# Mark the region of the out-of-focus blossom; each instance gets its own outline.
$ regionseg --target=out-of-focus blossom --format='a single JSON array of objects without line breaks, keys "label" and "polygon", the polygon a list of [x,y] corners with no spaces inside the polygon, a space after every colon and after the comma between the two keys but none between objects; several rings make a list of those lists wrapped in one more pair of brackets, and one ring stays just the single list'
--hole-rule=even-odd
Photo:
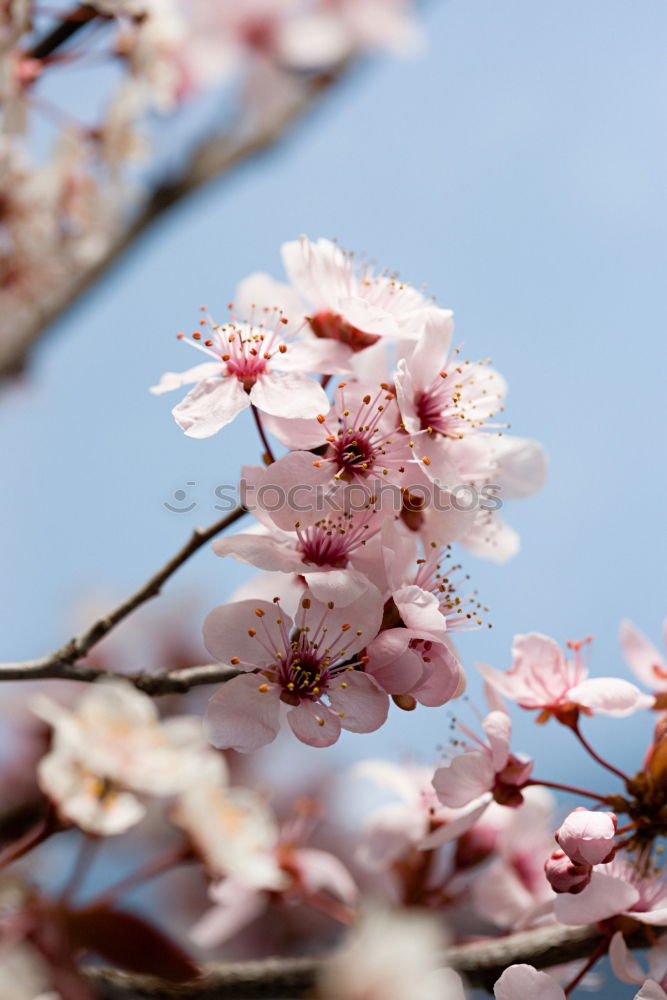
[{"label": "out-of-focus blossom", "polygon": [[442,953],[446,937],[434,918],[412,911],[374,909],[367,912],[351,932],[348,941],[335,956],[325,963],[319,976],[316,991],[317,1000],[444,1000],[464,1000],[463,986],[456,972],[442,967]]},{"label": "out-of-focus blossom", "polygon": [[625,717],[639,710],[652,707],[654,699],[641,693],[634,685],[620,678],[609,677],[588,679],[588,670],[583,654],[588,642],[569,642],[572,658],[568,660],[556,641],[538,633],[515,636],[512,651],[512,668],[506,673],[481,663],[477,665],[485,680],[502,695],[515,701],[523,708],[541,710],[537,722],[543,722],[552,716],[567,724],[575,722],[580,710],[586,715],[601,714],[616,717]]},{"label": "out-of-focus blossom", "polygon": [[203,739],[200,721],[194,717],[176,717],[160,722],[154,702],[122,679],[105,679],[90,686],[73,712],[41,694],[36,696],[33,704],[34,712],[54,727],[53,748],[39,763],[38,778],[43,791],[53,799],[62,818],[74,823],[88,832],[107,835],[120,833],[137,823],[144,816],[145,808],[136,795],[168,796],[183,791],[196,780],[208,749]]},{"label": "out-of-focus blossom", "polygon": [[667,883],[662,875],[643,875],[630,861],[616,857],[610,864],[594,868],[590,882],[579,895],[560,895],[555,901],[553,909],[560,923],[576,925],[603,920],[613,916],[626,915],[641,923],[657,926],[667,926]]},{"label": "out-of-focus blossom", "polygon": [[210,871],[217,877],[228,876],[245,886],[253,888],[279,889],[284,885],[285,879],[276,861],[275,850],[278,839],[278,826],[268,806],[251,790],[243,788],[229,788],[222,758],[212,753],[207,759],[197,780],[181,793],[172,814],[172,821],[185,830]]},{"label": "out-of-focus blossom", "polygon": [[555,835],[555,839],[560,847],[576,865],[588,864],[593,865],[605,864],[612,860],[615,852],[614,840],[617,826],[617,818],[612,812],[596,812],[580,807],[572,811],[561,825]]},{"label": "out-of-focus blossom", "polygon": [[667,987],[667,941],[664,936],[658,938],[657,943],[649,949],[647,954],[648,964],[648,973],[644,973],[639,963],[628,948],[622,932],[618,931],[612,937],[609,948],[609,958],[614,973],[622,982],[641,985],[652,981],[654,985],[653,993],[642,990],[639,995],[648,1000],[663,1000],[667,995],[664,991]]},{"label": "out-of-focus blossom", "polygon": [[[498,1000],[566,1000],[565,992],[555,979],[546,973],[540,972],[533,967],[525,965],[513,965],[506,969],[494,987],[494,997]],[[634,1000],[664,1000],[667,995],[653,979],[647,979],[639,992],[635,995]]]},{"label": "out-of-focus blossom", "polygon": [[[620,627],[620,642],[622,651],[627,664],[643,684],[651,689],[662,692],[667,690],[667,657],[659,652],[655,645],[629,620],[623,620]],[[664,643],[667,647],[667,618],[663,624]]]},{"label": "out-of-focus blossom", "polygon": [[522,790],[523,802],[517,809],[508,809],[493,802],[457,845],[457,862],[469,856],[475,861],[478,851],[489,856],[489,863],[476,875],[472,884],[471,892],[476,912],[503,929],[533,924],[533,915],[540,920],[544,904],[553,898],[552,891],[544,876],[543,860],[552,843],[552,817],[555,801],[547,789],[536,786],[529,786]]},{"label": "out-of-focus blossom", "polygon": [[280,728],[281,703],[288,705],[287,721],[298,739],[313,746],[328,746],[337,741],[342,728],[354,732],[370,732],[380,727],[387,717],[389,701],[385,691],[363,670],[364,661],[358,654],[377,635],[382,619],[382,599],[376,588],[369,584],[364,599],[352,608],[317,602],[307,590],[301,600],[294,622],[277,602],[243,601],[220,607],[210,613],[204,625],[204,643],[217,660],[247,672],[223,684],[209,701],[205,727],[213,745],[248,752],[274,740]]}]

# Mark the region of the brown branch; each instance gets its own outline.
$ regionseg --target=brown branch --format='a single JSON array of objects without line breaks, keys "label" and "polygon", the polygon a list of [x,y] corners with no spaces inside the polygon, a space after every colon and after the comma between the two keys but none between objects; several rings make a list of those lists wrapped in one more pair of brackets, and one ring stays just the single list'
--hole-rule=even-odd
[{"label": "brown branch", "polygon": [[[105,968],[88,970],[87,975],[96,995],[101,1000],[221,1000],[297,1000],[311,995],[317,980],[318,971],[327,959],[322,957],[272,958],[256,961],[208,965],[201,980],[180,986],[172,986],[152,977],[138,976]],[[469,985],[492,990],[493,983],[510,964],[525,963],[541,968],[587,957],[602,940],[601,932],[594,925],[583,927],[565,927],[558,925],[514,934],[504,937],[452,947],[443,955],[443,964],[454,968],[462,974]]]},{"label": "brown branch", "polygon": [[[245,508],[240,506],[205,529],[196,528],[189,541],[159,570],[134,593],[109,613],[92,624],[89,628],[54,652],[40,659],[11,663],[0,663],[0,681],[42,679],[46,678],[90,682],[102,677],[116,676],[110,673],[78,663],[103,638],[118,624],[145,602],[159,594],[165,582],[195,553],[210,540],[245,514]],[[159,675],[141,674],[123,675],[146,693],[159,694],[185,691],[194,686],[226,680],[238,673],[226,667],[209,665],[192,667]]]},{"label": "brown branch", "polygon": [[53,300],[47,300],[46,304],[17,335],[0,342],[0,380],[19,374],[23,369],[30,349],[45,331],[82,297],[134,244],[139,237],[171,208],[191,194],[252,158],[272,148],[331,88],[348,69],[351,60],[347,60],[336,69],[304,82],[298,95],[290,100],[268,123],[264,121],[253,134],[222,134],[205,141],[194,151],[178,175],[158,186],[133,218],[115,239],[103,258],[83,272]]},{"label": "brown branch", "polygon": [[45,59],[64,44],[82,28],[100,16],[94,8],[84,3],[77,6],[62,18],[58,24],[26,53],[27,58],[38,59]]}]

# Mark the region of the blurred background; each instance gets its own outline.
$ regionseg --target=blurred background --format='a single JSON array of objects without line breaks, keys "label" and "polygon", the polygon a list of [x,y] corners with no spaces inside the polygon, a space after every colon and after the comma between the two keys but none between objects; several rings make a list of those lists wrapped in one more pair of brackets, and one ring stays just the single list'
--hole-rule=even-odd
[{"label": "blurred background", "polygon": [[[530,0],[438,0],[424,7],[427,49],[415,59],[380,58],[350,75],[280,147],[192,199],[162,221],[39,347],[28,374],[0,397],[0,446],[4,459],[0,511],[2,660],[23,659],[48,653],[88,619],[91,604],[112,604],[138,586],[181,545],[194,526],[217,519],[215,487],[236,481],[240,464],[259,458],[255,429],[248,412],[218,436],[202,441],[186,439],[169,414],[177,397],[152,398],[147,392],[162,373],[196,363],[174,334],[195,324],[200,303],[222,317],[240,279],[261,268],[281,279],[280,244],[301,234],[331,237],[428,290],[455,313],[457,338],[469,358],[490,357],[510,383],[507,415],[515,434],[540,439],[549,454],[549,480],[541,495],[505,506],[504,516],[521,533],[522,551],[508,566],[497,566],[466,556],[463,562],[489,611],[493,627],[461,636],[458,645],[471,678],[465,703],[405,713],[393,708],[388,724],[371,736],[346,735],[329,750],[313,750],[286,738],[266,756],[274,780],[321,767],[342,770],[362,755],[432,762],[448,738],[449,714],[471,724],[485,705],[474,662],[508,668],[513,634],[537,630],[563,641],[593,635],[592,674],[629,676],[616,638],[621,617],[629,617],[657,643],[665,610],[665,233],[664,179],[667,165],[664,46],[667,12],[661,0],[632,5],[616,0],[536,4]],[[169,608],[183,607],[184,630],[196,635],[204,617],[254,571],[204,549],[167,585]],[[608,790],[607,778],[555,724],[536,730],[531,715],[515,710],[516,748],[537,755],[537,776]],[[597,718],[584,726],[595,747],[625,770],[639,766],[653,723],[641,714],[621,722]],[[140,644],[131,669],[144,669]],[[177,514],[166,505],[195,507]],[[632,996],[630,986],[612,995]]]}]

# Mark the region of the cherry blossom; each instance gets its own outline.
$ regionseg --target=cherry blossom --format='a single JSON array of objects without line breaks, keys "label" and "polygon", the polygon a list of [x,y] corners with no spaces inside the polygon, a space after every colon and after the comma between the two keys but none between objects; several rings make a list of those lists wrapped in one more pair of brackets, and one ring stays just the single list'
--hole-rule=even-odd
[{"label": "cherry blossom", "polygon": [[579,895],[559,895],[553,904],[556,917],[561,923],[576,925],[603,920],[613,916],[626,915],[643,924],[658,926],[667,926],[667,883],[662,875],[643,875],[630,860],[617,857],[607,865],[594,867],[588,886]]},{"label": "cherry blossom", "polygon": [[341,728],[354,732],[370,732],[380,727],[388,716],[388,696],[371,676],[364,672],[365,659],[358,654],[378,632],[382,617],[382,601],[379,592],[369,584],[364,602],[352,608],[320,603],[306,590],[294,620],[281,608],[278,598],[273,603],[248,600],[220,607],[210,613],[204,625],[204,641],[212,656],[245,672],[219,688],[209,702],[206,718],[206,730],[213,745],[248,752],[272,741],[280,730],[280,703],[288,705],[287,720],[297,738],[313,746],[329,746],[339,738]]},{"label": "cherry blossom", "polygon": [[569,661],[556,641],[538,633],[515,636],[512,649],[512,667],[506,674],[482,663],[477,666],[485,680],[502,695],[516,701],[523,709],[541,709],[537,722],[544,722],[552,716],[569,725],[581,711],[588,716],[597,713],[621,718],[640,710],[652,707],[654,699],[641,693],[633,684],[621,679],[611,677],[588,679],[588,671],[584,656],[588,641],[567,643],[573,657]]},{"label": "cherry blossom", "polygon": [[653,983],[653,993],[642,990],[645,1000],[664,1000],[667,995],[664,991],[667,987],[667,942],[663,937],[658,939],[657,943],[647,951],[649,980],[641,967],[628,948],[623,935],[621,931],[617,931],[612,937],[609,948],[609,958],[614,973],[622,982],[640,985],[646,983]]},{"label": "cherry blossom", "polygon": [[[533,967],[525,965],[513,965],[506,969],[494,986],[494,997],[498,1000],[566,1000],[566,994],[556,980],[546,973],[540,972]],[[633,1000],[663,1000],[667,995],[653,979],[647,979],[640,990],[635,996]]]},{"label": "cherry blossom", "polygon": [[612,812],[595,812],[578,806],[562,823],[555,835],[557,843],[573,862],[580,865],[588,864],[593,865],[605,864],[612,860],[615,852],[614,840],[617,826],[617,818]]},{"label": "cherry blossom", "polygon": [[73,712],[41,694],[34,698],[33,711],[54,727],[53,747],[38,765],[38,779],[44,791],[53,799],[62,817],[90,832],[109,835],[123,832],[143,817],[146,809],[136,795],[170,796],[182,791],[195,780],[207,751],[198,718],[183,716],[160,721],[153,701],[122,679],[105,679],[90,686]]},{"label": "cherry blossom", "polygon": [[458,821],[435,831],[423,841],[422,847],[432,847],[449,842],[471,827],[494,800],[502,805],[517,808],[523,801],[521,788],[529,778],[534,764],[530,759],[510,753],[511,723],[506,711],[494,710],[487,715],[482,724],[488,742],[484,742],[471,731],[459,723],[459,728],[472,741],[471,748],[453,757],[449,763],[437,769],[433,778],[433,786],[440,801],[446,806],[453,808],[467,807],[466,811]]},{"label": "cherry blossom", "polygon": [[260,798],[248,788],[229,788],[222,756],[211,754],[196,781],[180,794],[171,817],[173,822],[185,830],[210,871],[218,877],[225,875],[250,888],[280,889],[286,882],[275,857],[275,850],[278,838],[278,828],[271,811]]},{"label": "cherry blossom", "polygon": [[[310,366],[306,345],[289,344],[281,330],[281,317],[276,312],[267,314],[265,320],[254,323],[238,323],[233,320],[222,326],[213,323],[210,317],[203,321],[205,332],[193,332],[190,342],[213,360],[198,365],[180,374],[168,372],[151,391],[160,394],[191,383],[196,383],[182,402],[172,411],[176,421],[188,436],[199,438],[211,436],[228,424],[244,409],[253,406],[264,412],[283,417],[316,416],[329,408],[329,401],[321,386],[302,372]],[[311,369],[318,370],[323,362],[320,355],[312,358]]]},{"label": "cherry blossom", "polygon": [[[654,690],[663,691],[667,690],[667,659],[632,622],[625,620],[620,625],[620,640],[622,652],[628,665],[643,684]],[[665,638],[665,643],[667,647],[667,618],[663,624],[663,631]]]},{"label": "cherry blossom", "polygon": [[576,894],[583,891],[586,886],[590,883],[592,875],[592,865],[586,862],[580,863],[574,863],[563,850],[559,849],[552,852],[544,865],[544,869],[547,880],[554,892]]},{"label": "cherry blossom", "polygon": [[444,945],[443,934],[434,919],[414,911],[381,910],[376,908],[367,912],[350,934],[347,944],[325,964],[318,981],[317,996],[322,1000],[410,1000],[417,997],[421,1000],[464,1000],[463,986],[456,972],[442,967],[440,956]]}]

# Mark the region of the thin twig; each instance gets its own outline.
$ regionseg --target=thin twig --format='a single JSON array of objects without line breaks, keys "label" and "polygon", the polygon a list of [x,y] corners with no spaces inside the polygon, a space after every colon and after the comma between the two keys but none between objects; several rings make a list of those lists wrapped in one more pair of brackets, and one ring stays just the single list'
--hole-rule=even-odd
[{"label": "thin twig", "polygon": [[302,119],[347,71],[353,60],[346,60],[336,69],[303,82],[298,94],[268,121],[262,122],[253,133],[235,132],[222,134],[205,141],[195,150],[177,175],[157,186],[140,209],[116,237],[103,257],[80,275],[53,299],[49,300],[26,325],[24,329],[0,342],[0,380],[21,373],[31,347],[51,325],[70,309],[135,243],[142,234],[171,208],[188,196],[214,180],[228,174],[246,161],[274,147],[296,123]]},{"label": "thin twig", "polygon": [[[201,980],[176,987],[150,977],[132,975],[109,969],[89,969],[87,975],[96,995],[101,1000],[223,1000],[295,1000],[310,995],[326,957],[307,957],[303,958],[270,958],[256,961],[208,965]],[[494,982],[509,965],[520,962],[543,968],[589,956],[604,938],[596,926],[582,927],[552,926],[449,948],[443,956],[443,964],[458,970],[470,985],[491,989]]]},{"label": "thin twig", "polygon": [[[133,594],[105,616],[97,620],[89,628],[54,652],[40,659],[11,663],[0,663],[0,680],[32,680],[45,678],[91,682],[101,677],[118,676],[78,662],[118,624],[148,600],[158,595],[166,581],[196,552],[211,539],[238,520],[246,512],[244,507],[240,506],[205,529],[196,528],[187,543],[157,572]],[[146,693],[157,694],[187,691],[190,687],[227,680],[238,673],[225,666],[208,665],[192,667],[160,674],[120,674]]]}]

